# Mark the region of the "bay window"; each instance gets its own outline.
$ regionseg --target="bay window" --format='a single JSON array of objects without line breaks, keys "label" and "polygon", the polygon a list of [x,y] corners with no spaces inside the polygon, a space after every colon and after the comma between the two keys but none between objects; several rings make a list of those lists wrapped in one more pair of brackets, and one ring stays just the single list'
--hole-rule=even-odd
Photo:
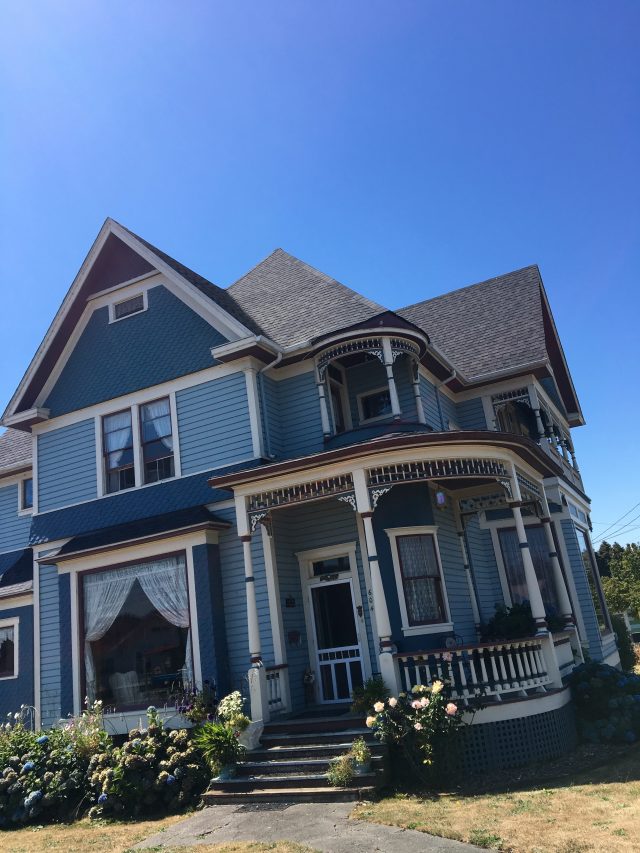
[{"label": "bay window", "polygon": [[115,706],[117,710],[166,703],[176,691],[193,684],[193,672],[188,592],[185,555],[178,554],[135,564],[86,573],[82,578],[81,601],[85,692],[91,702],[100,698],[106,706]]},{"label": "bay window", "polygon": [[17,653],[18,631],[18,618],[0,620],[0,679],[16,678],[18,674],[18,658]]},{"label": "bay window", "polygon": [[390,538],[404,634],[420,633],[430,626],[435,626],[439,631],[449,630],[451,626],[435,528],[417,527],[419,528],[399,528],[386,531]]}]

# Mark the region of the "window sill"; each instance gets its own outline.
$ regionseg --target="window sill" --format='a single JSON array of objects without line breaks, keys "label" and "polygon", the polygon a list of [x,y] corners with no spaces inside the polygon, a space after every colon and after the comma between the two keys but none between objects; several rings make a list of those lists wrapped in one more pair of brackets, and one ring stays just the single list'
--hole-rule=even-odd
[{"label": "window sill", "polygon": [[15,673],[14,675],[4,676],[0,676],[0,681],[14,680],[18,678],[19,674],[20,673]]},{"label": "window sill", "polygon": [[444,622],[442,623],[438,623],[415,626],[403,626],[402,631],[405,636],[413,636],[438,633],[447,633],[453,631],[453,622]]}]

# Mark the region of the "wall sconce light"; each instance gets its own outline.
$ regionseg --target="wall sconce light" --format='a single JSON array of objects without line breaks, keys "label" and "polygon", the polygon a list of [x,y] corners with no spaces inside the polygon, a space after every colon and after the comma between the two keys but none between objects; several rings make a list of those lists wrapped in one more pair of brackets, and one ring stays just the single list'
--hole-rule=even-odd
[{"label": "wall sconce light", "polygon": [[436,506],[440,509],[444,509],[447,504],[447,497],[445,492],[441,490],[435,491]]}]

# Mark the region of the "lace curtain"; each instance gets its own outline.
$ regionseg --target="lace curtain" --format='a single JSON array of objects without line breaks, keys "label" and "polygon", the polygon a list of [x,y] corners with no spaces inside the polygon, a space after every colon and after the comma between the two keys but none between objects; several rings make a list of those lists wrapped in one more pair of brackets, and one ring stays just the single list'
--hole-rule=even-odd
[{"label": "lace curtain", "polygon": [[[542,598],[547,612],[558,612],[557,599],[552,564],[549,557],[548,546],[543,528],[527,526],[526,533],[531,555],[539,585]],[[530,599],[524,571],[524,565],[516,531],[512,529],[499,531],[501,548],[509,587],[513,603],[521,603]]]},{"label": "lace curtain", "polygon": [[405,602],[410,626],[445,620],[440,590],[440,573],[432,537],[428,535],[409,535],[398,537],[397,541],[403,580]]},{"label": "lace curtain", "polygon": [[144,441],[149,441],[160,440],[165,447],[170,450],[172,449],[172,434],[169,399],[165,398],[148,404],[145,404],[143,408],[143,419]]},{"label": "lace curtain", "polygon": [[123,449],[132,446],[132,436],[131,413],[126,411],[109,416],[104,419],[104,439],[105,451],[109,454],[110,468],[117,468],[121,461]]},{"label": "lace curtain", "polygon": [[[95,700],[96,676],[91,644],[105,635],[121,611],[134,583],[138,581],[151,603],[168,622],[178,627],[190,629],[188,593],[186,581],[185,562],[184,557],[173,557],[152,562],[87,575],[84,579],[85,667],[87,694],[90,701]],[[193,683],[193,673],[191,647],[191,631],[188,630],[183,676],[184,680]]]}]

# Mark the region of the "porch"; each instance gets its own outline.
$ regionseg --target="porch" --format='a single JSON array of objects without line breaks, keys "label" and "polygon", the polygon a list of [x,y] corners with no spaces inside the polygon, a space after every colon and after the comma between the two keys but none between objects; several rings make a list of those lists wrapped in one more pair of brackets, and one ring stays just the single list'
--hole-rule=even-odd
[{"label": "porch", "polygon": [[[236,473],[211,485],[234,487],[238,532],[243,544],[251,666],[248,673],[252,718],[266,722],[276,715],[296,712],[317,701],[325,705],[348,701],[352,689],[374,673],[380,673],[392,694],[440,679],[449,681],[456,701],[471,706],[476,698],[490,705],[533,700],[564,687],[564,679],[581,655],[572,606],[556,548],[542,477],[558,474],[546,455],[527,439],[489,434],[399,435],[253,471]],[[486,610],[506,601],[488,587],[487,572],[476,572],[468,531],[479,511],[489,508],[510,513],[521,574],[520,586],[535,621],[534,636],[508,641],[480,642],[480,625],[492,615]],[[265,665],[260,642],[264,628],[255,599],[254,538],[261,539],[266,573],[273,592],[269,602],[274,658]],[[539,521],[545,552],[546,578],[539,578],[532,556],[525,521]],[[549,599],[547,586],[553,586],[554,615],[563,630],[552,635],[548,627]]]}]

